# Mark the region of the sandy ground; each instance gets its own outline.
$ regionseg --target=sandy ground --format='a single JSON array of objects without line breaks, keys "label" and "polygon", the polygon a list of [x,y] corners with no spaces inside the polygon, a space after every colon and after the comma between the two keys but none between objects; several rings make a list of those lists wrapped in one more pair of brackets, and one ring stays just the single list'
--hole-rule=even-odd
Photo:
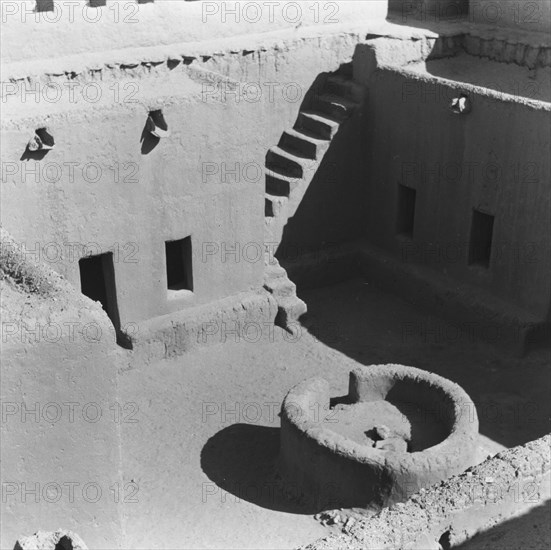
[{"label": "sandy ground", "polygon": [[326,534],[328,530],[314,519],[315,507],[280,493],[275,472],[279,441],[279,406],[290,386],[314,374],[329,379],[336,396],[347,394],[348,372],[354,365],[395,362],[431,370],[461,384],[477,404],[481,435],[481,458],[509,446],[525,443],[549,432],[549,358],[547,352],[534,352],[523,360],[503,355],[486,343],[473,341],[471,336],[358,279],[329,288],[299,293],[310,307],[305,329],[294,341],[280,331],[267,328],[258,343],[228,334],[228,342],[203,348],[182,358],[123,373],[120,380],[121,403],[134,402],[140,409],[131,422],[122,423],[122,447],[125,481],[132,481],[140,488],[135,496],[127,495],[125,511],[126,548],[294,548]]}]

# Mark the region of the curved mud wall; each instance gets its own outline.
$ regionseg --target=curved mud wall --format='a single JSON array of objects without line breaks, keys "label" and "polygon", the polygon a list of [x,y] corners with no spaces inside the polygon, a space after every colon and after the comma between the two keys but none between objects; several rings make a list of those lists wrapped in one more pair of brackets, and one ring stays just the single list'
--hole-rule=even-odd
[{"label": "curved mud wall", "polygon": [[285,398],[281,414],[281,442],[279,468],[286,483],[312,498],[320,509],[343,507],[358,507],[374,510],[405,500],[408,493],[458,473],[475,464],[478,436],[478,417],[467,418],[462,411],[471,401],[466,393],[457,385],[438,376],[414,368],[397,365],[376,365],[351,371],[349,400],[353,403],[383,400],[392,393],[400,400],[399,392],[406,386],[410,386],[407,402],[428,411],[435,411],[438,419],[445,425],[447,437],[439,443],[420,452],[405,453],[383,452],[360,444],[344,437],[331,429],[332,416],[330,408],[329,383],[322,379],[310,379],[294,387]]},{"label": "curved mud wall", "polygon": [[549,450],[551,439],[549,435],[542,438],[502,452],[466,472],[414,495],[405,503],[383,511],[377,516],[360,522],[340,533],[319,540],[304,548],[310,550],[328,550],[336,548],[348,548],[352,550],[370,548],[389,550],[400,548],[406,550],[436,550],[440,547],[438,542],[444,533],[452,546],[458,545],[476,534],[531,508],[542,504],[551,497],[551,461]]}]

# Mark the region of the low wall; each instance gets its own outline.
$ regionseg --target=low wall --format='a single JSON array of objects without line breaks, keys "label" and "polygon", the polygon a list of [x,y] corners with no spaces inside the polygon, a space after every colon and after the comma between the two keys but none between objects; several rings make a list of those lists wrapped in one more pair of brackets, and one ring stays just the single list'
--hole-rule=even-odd
[{"label": "low wall", "polygon": [[396,505],[367,520],[357,522],[342,533],[330,535],[307,546],[304,550],[332,550],[339,547],[354,550],[373,548],[380,550],[436,550],[440,548],[438,541],[444,537],[450,548],[499,523],[541,504],[551,497],[551,459],[549,451],[551,439],[549,435],[525,445],[506,450],[467,471],[446,481],[415,494],[405,503]]},{"label": "low wall", "polygon": [[274,325],[278,309],[277,303],[270,293],[264,290],[259,290],[246,293],[241,293],[202,307],[188,309],[169,315],[162,316],[136,325],[137,331],[131,338],[133,346],[130,361],[133,367],[155,361],[177,357],[198,347],[234,342],[245,341],[254,343],[262,334],[265,329]]},{"label": "low wall", "polygon": [[488,24],[496,26],[544,32],[549,33],[551,30],[551,2],[548,0],[532,0],[525,2],[514,0],[470,0],[470,20],[476,23]]}]

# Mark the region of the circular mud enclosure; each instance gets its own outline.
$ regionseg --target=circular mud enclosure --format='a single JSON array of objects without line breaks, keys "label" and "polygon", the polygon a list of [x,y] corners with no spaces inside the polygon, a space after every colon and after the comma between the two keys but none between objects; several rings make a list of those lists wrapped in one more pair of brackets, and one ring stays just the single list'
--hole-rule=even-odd
[{"label": "circular mud enclosure", "polygon": [[439,376],[416,368],[399,365],[376,365],[356,369],[350,373],[349,395],[331,399],[328,381],[318,378],[309,379],[294,387],[287,395],[282,404],[280,470],[284,481],[292,490],[315,502],[319,510],[334,508],[362,508],[375,511],[405,500],[415,492],[463,471],[476,463],[478,419],[473,402],[461,387]]}]

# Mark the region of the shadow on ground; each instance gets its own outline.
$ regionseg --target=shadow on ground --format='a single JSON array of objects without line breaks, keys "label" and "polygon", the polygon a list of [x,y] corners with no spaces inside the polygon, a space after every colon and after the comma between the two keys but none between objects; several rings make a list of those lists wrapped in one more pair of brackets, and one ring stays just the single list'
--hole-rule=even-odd
[{"label": "shadow on ground", "polygon": [[507,549],[538,550],[551,547],[551,501],[547,500],[546,502],[534,508],[527,513],[499,524],[479,534],[462,544],[453,548],[457,550],[492,550],[498,548]]},{"label": "shadow on ground", "polygon": [[550,355],[547,350],[537,351],[524,358],[512,357],[501,352],[497,347],[477,339],[459,323],[446,322],[431,313],[381,290],[364,279],[355,279],[331,287],[299,290],[298,294],[308,305],[308,313],[304,323],[311,334],[320,342],[344,354],[363,365],[396,363],[417,367],[440,375],[461,385],[472,399],[477,410],[480,426],[480,433],[506,447],[520,445],[549,433],[551,377],[548,368]]},{"label": "shadow on ground", "polygon": [[[234,424],[219,431],[207,441],[201,452],[201,466],[204,472],[215,485],[211,488],[213,493],[217,491],[217,487],[228,493],[225,500],[236,502],[243,500],[271,510],[297,514],[311,515],[321,511],[320,507],[313,503],[313,499],[298,496],[297,491],[288,486],[284,487],[277,471],[277,461],[280,443],[280,429],[248,424]],[[204,498],[209,492],[209,487],[203,487]]]}]

